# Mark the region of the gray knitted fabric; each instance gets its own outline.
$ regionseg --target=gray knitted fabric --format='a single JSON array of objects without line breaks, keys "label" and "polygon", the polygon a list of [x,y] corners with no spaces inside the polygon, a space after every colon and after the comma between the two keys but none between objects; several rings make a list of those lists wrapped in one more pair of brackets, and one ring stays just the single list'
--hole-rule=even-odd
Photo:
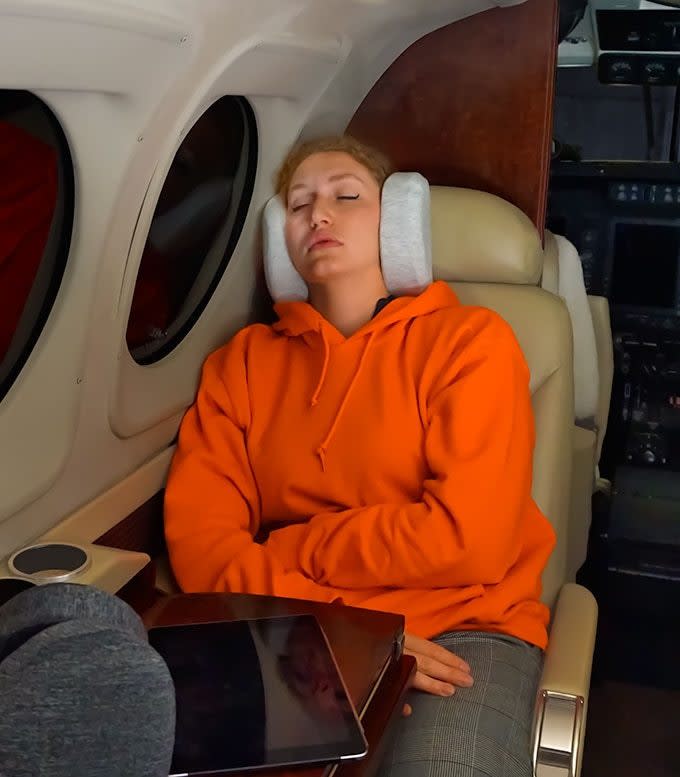
[{"label": "gray knitted fabric", "polygon": [[0,608],[0,776],[9,777],[168,777],[174,742],[175,712],[174,687],[165,662],[149,645],[140,618],[122,601],[91,587],[70,584],[52,584],[23,591]]}]

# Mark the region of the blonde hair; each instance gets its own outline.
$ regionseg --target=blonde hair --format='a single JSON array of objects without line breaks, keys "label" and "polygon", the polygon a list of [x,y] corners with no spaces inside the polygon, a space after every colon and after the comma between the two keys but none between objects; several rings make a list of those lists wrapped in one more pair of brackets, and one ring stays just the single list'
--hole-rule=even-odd
[{"label": "blonde hair", "polygon": [[376,180],[381,189],[384,182],[392,171],[392,166],[388,158],[381,152],[347,135],[318,138],[297,144],[291,148],[278,171],[275,180],[276,191],[285,201],[292,178],[299,165],[310,156],[317,153],[332,152],[346,153],[366,168]]}]

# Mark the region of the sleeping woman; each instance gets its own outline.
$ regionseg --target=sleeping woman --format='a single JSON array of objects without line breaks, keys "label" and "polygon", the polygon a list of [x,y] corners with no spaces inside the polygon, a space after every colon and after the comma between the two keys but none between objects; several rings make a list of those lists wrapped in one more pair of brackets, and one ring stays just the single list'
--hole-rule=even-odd
[{"label": "sleeping woman", "polygon": [[182,590],[244,592],[348,604],[406,616],[406,652],[416,657],[417,671],[399,737],[383,763],[384,776],[531,777],[530,730],[549,613],[540,601],[541,575],[554,545],[554,532],[531,497],[534,432],[527,365],[510,327],[491,310],[461,305],[447,284],[435,281],[417,295],[392,297],[385,286],[380,257],[381,190],[390,170],[383,156],[349,137],[308,142],[292,149],[279,172],[277,189],[285,207],[285,239],[290,259],[308,288],[308,300],[276,303],[277,323],[248,325],[206,360],[196,401],[184,418],[166,490],[165,531],[173,570]]}]

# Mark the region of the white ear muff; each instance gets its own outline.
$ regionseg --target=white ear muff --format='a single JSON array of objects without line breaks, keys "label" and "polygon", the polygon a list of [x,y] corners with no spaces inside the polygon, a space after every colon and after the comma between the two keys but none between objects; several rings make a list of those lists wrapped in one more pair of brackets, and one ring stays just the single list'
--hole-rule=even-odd
[{"label": "white ear muff", "polygon": [[277,195],[269,200],[266,204],[263,215],[263,242],[265,278],[271,297],[275,302],[284,301],[306,301],[308,297],[308,289],[303,279],[294,267],[287,250],[285,239],[285,226],[286,210],[281,198]]},{"label": "white ear muff", "polygon": [[380,235],[380,249],[382,270],[385,283],[390,293],[397,295],[419,294],[432,282],[432,260],[430,210],[430,189],[427,180],[419,173],[394,173],[385,180],[382,193]]}]

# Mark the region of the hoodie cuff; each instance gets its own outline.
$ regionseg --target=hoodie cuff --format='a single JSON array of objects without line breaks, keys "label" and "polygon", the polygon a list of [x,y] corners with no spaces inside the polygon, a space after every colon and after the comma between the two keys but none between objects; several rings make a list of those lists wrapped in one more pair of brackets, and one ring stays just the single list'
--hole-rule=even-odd
[{"label": "hoodie cuff", "polygon": [[264,544],[267,548],[283,566],[286,572],[301,572],[306,575],[306,571],[301,568],[300,557],[300,550],[306,531],[305,524],[294,524],[271,531],[267,540]]}]

